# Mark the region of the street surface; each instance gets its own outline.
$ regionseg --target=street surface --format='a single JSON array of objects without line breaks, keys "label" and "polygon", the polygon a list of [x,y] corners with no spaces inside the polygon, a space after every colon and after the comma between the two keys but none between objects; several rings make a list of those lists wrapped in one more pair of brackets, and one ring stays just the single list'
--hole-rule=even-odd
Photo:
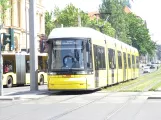
[{"label": "street surface", "polygon": [[[30,94],[30,86],[26,86],[9,88],[4,88],[4,95],[9,96],[16,95],[23,96],[22,99],[12,100],[0,100],[0,120],[161,120],[161,113],[160,115],[161,107],[161,91],[159,90],[156,92],[111,92],[103,91],[81,92],[83,91],[75,92],[49,92],[47,89],[47,85],[39,86],[39,94]],[[151,69],[151,73],[152,72],[157,69]]]},{"label": "street surface", "polygon": [[[161,98],[155,99],[157,97],[161,97],[161,92],[121,92],[109,93],[100,91],[96,91],[94,92],[71,92],[61,92],[49,95],[49,96],[38,99],[26,100],[4,101],[0,101],[0,120],[161,120],[161,113],[160,115],[161,107]],[[154,96],[154,98],[148,99],[149,96]]]},{"label": "street surface", "polygon": [[[18,92],[22,92],[29,91],[30,90],[30,86],[22,86],[20,87],[16,87],[8,88],[4,88],[4,95],[7,95],[17,93],[18,95]],[[38,89],[41,90],[47,90],[47,85],[42,85],[40,86],[39,84]]]}]

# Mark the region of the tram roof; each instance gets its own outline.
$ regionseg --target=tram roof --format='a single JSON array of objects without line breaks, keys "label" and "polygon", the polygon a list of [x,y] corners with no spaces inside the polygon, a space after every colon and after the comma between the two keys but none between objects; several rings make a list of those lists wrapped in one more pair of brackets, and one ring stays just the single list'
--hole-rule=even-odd
[{"label": "tram roof", "polygon": [[65,27],[63,28],[57,28],[53,29],[48,38],[48,39],[59,38],[91,38],[98,39],[96,38],[102,39],[100,38],[104,39],[104,34],[103,34],[100,32],[94,29],[86,27]]},{"label": "tram roof", "polygon": [[106,40],[107,42],[111,42],[111,41],[117,44],[121,44],[123,48],[124,47],[125,47],[129,49],[137,49],[123,42],[111,37],[104,34],[92,28],[86,27],[65,27],[63,28],[57,28],[53,29],[49,35],[48,39],[61,38],[90,38],[96,40]]}]

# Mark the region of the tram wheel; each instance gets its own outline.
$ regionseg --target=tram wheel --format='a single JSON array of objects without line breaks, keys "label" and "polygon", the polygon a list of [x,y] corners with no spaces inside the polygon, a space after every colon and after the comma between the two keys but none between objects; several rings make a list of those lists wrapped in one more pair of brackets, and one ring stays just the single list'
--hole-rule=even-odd
[{"label": "tram wheel", "polygon": [[40,83],[40,85],[44,85],[44,76],[42,75],[40,75],[39,85]]},{"label": "tram wheel", "polygon": [[13,86],[13,78],[10,76],[8,76],[7,79],[7,87],[10,88]]}]

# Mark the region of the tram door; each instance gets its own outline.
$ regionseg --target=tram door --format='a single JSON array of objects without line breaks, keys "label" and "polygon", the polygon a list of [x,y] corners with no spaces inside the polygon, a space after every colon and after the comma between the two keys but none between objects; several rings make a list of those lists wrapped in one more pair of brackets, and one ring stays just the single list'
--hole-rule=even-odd
[{"label": "tram door", "polygon": [[115,50],[110,48],[108,50],[109,64],[109,79],[108,83],[109,85],[117,83],[117,75],[116,62],[116,57]]},{"label": "tram door", "polygon": [[25,68],[26,70],[25,61],[25,55],[20,54],[16,54],[16,70],[17,80],[17,84],[23,84],[23,86],[26,82],[25,83],[26,76],[25,78],[26,73]]},{"label": "tram door", "polygon": [[135,77],[135,57],[136,56],[132,55],[132,79],[136,78]]},{"label": "tram door", "polygon": [[123,72],[123,80],[126,81],[126,73],[127,63],[126,58],[126,54],[127,53],[123,52],[124,63]]},{"label": "tram door", "polygon": [[98,46],[94,45],[94,58],[95,64],[94,62],[95,66],[95,86],[96,88],[99,87],[99,68],[98,63],[99,65],[98,61],[99,63],[98,58],[99,60],[98,56],[98,54],[97,50],[98,52],[97,47]]}]

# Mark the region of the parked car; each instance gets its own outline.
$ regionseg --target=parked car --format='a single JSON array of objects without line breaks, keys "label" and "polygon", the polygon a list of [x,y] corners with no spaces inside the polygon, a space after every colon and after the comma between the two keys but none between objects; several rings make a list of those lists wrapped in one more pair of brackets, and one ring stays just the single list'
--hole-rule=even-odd
[{"label": "parked car", "polygon": [[151,64],[150,69],[155,69],[155,67],[156,66],[152,65]]},{"label": "parked car", "polygon": [[148,63],[147,66],[151,66],[151,63]]},{"label": "parked car", "polygon": [[147,65],[145,68],[144,66],[143,73],[150,73],[150,69]]}]

